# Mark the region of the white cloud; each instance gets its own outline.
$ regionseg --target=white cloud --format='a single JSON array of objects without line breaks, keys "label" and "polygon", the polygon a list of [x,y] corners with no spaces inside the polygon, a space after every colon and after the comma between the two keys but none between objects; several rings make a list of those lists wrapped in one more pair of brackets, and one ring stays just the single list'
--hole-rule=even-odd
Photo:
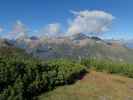
[{"label": "white cloud", "polygon": [[59,36],[61,32],[60,24],[58,23],[52,23],[54,24],[49,24],[45,27],[42,29],[41,30],[41,34],[45,36],[52,37]]},{"label": "white cloud", "polygon": [[27,29],[25,25],[19,20],[17,20],[13,27],[11,32],[9,33],[15,34],[26,33],[27,31]]},{"label": "white cloud", "polygon": [[97,34],[105,32],[109,30],[109,26],[111,25],[112,21],[114,18],[114,16],[113,16],[109,13],[102,11],[98,11],[96,10],[92,11],[87,10],[78,12],[72,11],[72,12],[75,16],[75,17],[70,23],[67,33],[72,34],[81,33],[90,34],[94,33],[92,34]]}]

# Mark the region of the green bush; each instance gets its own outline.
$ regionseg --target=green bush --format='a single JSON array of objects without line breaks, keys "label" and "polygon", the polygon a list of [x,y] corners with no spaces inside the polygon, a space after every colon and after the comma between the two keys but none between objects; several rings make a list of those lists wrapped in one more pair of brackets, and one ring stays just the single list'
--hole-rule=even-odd
[{"label": "green bush", "polygon": [[99,71],[105,71],[109,73],[114,73],[123,75],[133,78],[133,64],[128,64],[124,62],[116,62],[109,60],[105,60],[93,59],[89,58],[91,59],[82,59],[81,64],[89,68],[90,68],[90,67],[95,69]]},{"label": "green bush", "polygon": [[45,92],[54,88],[59,85],[69,84],[70,83],[74,82],[76,76],[77,76],[81,73],[86,71],[86,69],[84,66],[69,60],[61,59],[50,61],[45,62],[43,61],[30,58],[28,59],[16,59],[16,57],[1,57],[0,62],[0,100],[31,100],[36,96],[42,92]]}]

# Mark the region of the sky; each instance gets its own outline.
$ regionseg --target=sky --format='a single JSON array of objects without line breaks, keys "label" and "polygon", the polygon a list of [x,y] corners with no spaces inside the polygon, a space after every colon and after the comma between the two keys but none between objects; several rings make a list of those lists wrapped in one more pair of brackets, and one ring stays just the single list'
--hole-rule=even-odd
[{"label": "sky", "polygon": [[[133,5],[133,0],[0,0],[0,36],[5,36],[5,37],[14,32],[15,34],[21,31],[26,32],[22,28],[24,24],[25,26],[29,32],[28,34],[31,35],[40,35],[42,31],[50,34],[55,33],[57,34],[63,32],[61,33],[74,32],[84,32],[85,34],[89,34],[95,32],[97,32],[99,37],[100,36],[104,38],[125,39],[133,39],[133,19],[132,21],[133,15],[133,8],[132,3]],[[99,18],[103,18],[101,19],[105,21],[103,24]],[[108,29],[108,24],[112,24],[109,27]],[[84,18],[81,18],[83,14]],[[98,29],[95,29],[95,25],[96,27]],[[15,25],[19,25],[20,26],[15,26]],[[89,29],[87,28],[89,25]],[[108,17],[111,16],[111,18]],[[91,17],[93,16],[94,18]],[[107,26],[104,25],[106,24]]]}]

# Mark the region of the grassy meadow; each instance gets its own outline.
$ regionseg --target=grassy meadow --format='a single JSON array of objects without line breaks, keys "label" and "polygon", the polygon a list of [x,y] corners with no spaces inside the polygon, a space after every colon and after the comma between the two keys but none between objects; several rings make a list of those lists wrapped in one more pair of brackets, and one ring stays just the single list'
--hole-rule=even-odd
[{"label": "grassy meadow", "polygon": [[112,75],[105,72],[102,72],[90,71],[83,79],[76,82],[75,84],[58,87],[54,90],[45,94],[41,94],[43,95],[39,96],[39,100],[133,100],[133,88],[132,83],[133,85],[133,80],[132,78],[128,78],[123,76],[116,75]]},{"label": "grassy meadow", "polygon": [[75,83],[75,84],[58,87],[54,90],[45,94],[41,94],[43,95],[39,96],[39,100],[133,100],[133,86],[132,88],[133,80],[133,65],[122,62],[116,62],[107,60],[89,59],[84,59],[82,60],[81,61],[81,65],[85,65],[88,70],[88,71],[87,75],[83,76],[80,80]]}]

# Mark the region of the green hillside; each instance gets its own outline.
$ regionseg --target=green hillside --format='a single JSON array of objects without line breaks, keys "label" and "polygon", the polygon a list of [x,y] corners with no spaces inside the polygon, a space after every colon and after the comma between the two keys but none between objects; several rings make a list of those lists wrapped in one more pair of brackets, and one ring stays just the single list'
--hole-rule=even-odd
[{"label": "green hillside", "polygon": [[32,100],[37,99],[37,96],[41,93],[49,91],[53,89],[57,86],[66,84],[70,84],[74,82],[76,77],[77,77],[81,74],[86,72],[86,68],[78,63],[73,63],[75,62],[63,59],[50,61],[44,62],[46,61],[39,60],[25,53],[24,50],[19,49],[12,46],[5,46],[0,48],[0,100]]}]

